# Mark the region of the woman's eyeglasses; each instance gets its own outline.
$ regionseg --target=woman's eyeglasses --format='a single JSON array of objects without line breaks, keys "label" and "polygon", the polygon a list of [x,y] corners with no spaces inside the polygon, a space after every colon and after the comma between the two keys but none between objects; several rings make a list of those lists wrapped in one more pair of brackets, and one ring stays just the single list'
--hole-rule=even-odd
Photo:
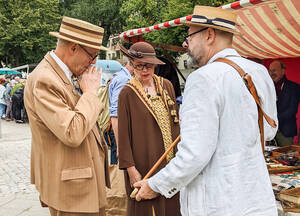
[{"label": "woman's eyeglasses", "polygon": [[148,64],[143,64],[133,65],[134,68],[140,70],[144,70],[145,67],[147,70],[153,68],[154,65],[152,64],[146,63]]}]

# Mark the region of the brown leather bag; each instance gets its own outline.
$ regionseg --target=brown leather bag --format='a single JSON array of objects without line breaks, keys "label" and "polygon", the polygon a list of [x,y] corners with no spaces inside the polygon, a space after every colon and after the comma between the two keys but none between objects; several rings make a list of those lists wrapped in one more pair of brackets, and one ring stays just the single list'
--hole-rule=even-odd
[{"label": "brown leather bag", "polygon": [[264,151],[264,135],[263,118],[264,116],[269,125],[270,125],[274,128],[276,128],[276,122],[267,115],[263,110],[254,84],[252,81],[251,76],[243,71],[237,64],[230,60],[225,58],[219,58],[214,61],[215,62],[221,62],[226,63],[232,66],[240,75],[242,77],[245,84],[249,91],[253,97],[257,105],[258,111],[258,121],[260,132],[261,142],[262,148],[263,153]]}]

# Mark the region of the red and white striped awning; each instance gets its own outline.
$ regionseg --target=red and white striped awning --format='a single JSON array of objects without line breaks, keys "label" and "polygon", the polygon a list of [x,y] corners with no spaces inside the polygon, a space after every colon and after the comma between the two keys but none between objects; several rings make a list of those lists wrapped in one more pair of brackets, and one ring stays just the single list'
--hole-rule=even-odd
[{"label": "red and white striped awning", "polygon": [[[300,0],[242,0],[220,7],[223,9],[237,11],[239,24],[237,27],[241,34],[240,36],[235,36],[233,42],[234,48],[242,55],[246,57],[263,59],[278,58],[283,58],[300,57]],[[191,15],[145,28],[134,29],[124,32],[119,35],[120,39],[124,39],[138,35],[175,26],[181,25],[185,22],[191,20]]]}]

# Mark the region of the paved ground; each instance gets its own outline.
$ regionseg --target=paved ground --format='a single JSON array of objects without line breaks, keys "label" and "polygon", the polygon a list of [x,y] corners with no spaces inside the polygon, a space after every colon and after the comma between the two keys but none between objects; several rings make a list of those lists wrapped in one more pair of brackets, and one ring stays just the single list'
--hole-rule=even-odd
[{"label": "paved ground", "polygon": [[1,119],[2,138],[0,138],[0,216],[48,216],[50,215],[47,208],[41,208],[39,201],[38,194],[34,186],[30,184],[30,150],[31,134],[28,124],[17,124],[14,122],[7,122]]},{"label": "paved ground", "polygon": [[[30,184],[30,151],[31,133],[28,124],[17,124],[14,122],[7,122],[3,120],[0,120],[2,134],[2,138],[0,138],[0,216],[49,216],[48,208],[42,208],[39,201],[38,194],[34,186]],[[292,213],[284,214],[281,207],[278,206],[279,216],[299,216],[300,214]]]}]

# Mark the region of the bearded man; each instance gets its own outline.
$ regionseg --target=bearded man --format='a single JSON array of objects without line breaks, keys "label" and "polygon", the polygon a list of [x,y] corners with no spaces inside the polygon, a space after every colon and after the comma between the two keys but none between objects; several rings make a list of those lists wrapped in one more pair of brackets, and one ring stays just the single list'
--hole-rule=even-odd
[{"label": "bearded man", "polygon": [[270,140],[276,135],[276,97],[274,85],[265,67],[242,57],[232,48],[233,34],[237,33],[235,27],[238,18],[234,13],[217,8],[195,6],[191,21],[186,25],[190,26],[189,31],[183,46],[187,48],[199,68],[188,77],[184,94],[182,106],[180,110],[181,125],[181,141],[178,145],[178,151],[173,159],[162,169],[151,178],[138,182],[134,186],[140,189],[136,197],[137,200],[154,198],[159,193],[169,198],[180,192],[181,215],[186,216],[235,216],[239,215],[256,216],[262,215],[277,216],[277,208],[261,146],[260,131],[258,123],[258,109],[255,101],[245,85],[243,79],[231,64],[236,64],[246,73],[251,76],[264,111],[268,114],[267,118],[272,123],[272,127],[267,124],[264,125],[264,140]]}]

